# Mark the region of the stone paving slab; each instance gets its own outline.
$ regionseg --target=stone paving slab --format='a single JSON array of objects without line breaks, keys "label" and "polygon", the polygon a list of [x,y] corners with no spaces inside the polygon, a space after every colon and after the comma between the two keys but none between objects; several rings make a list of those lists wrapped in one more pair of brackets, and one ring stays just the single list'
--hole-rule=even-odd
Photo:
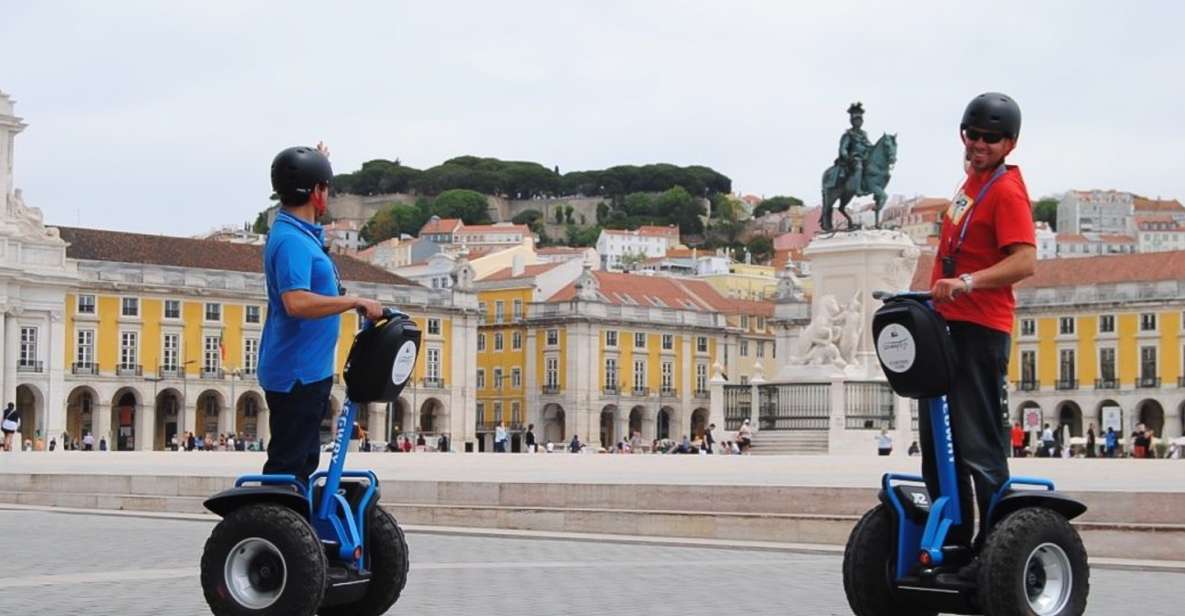
[{"label": "stone paving slab", "polygon": [[[511,454],[350,453],[347,462],[348,467],[373,469],[381,480],[476,482],[540,484],[568,483],[658,485],[802,486],[876,488],[883,472],[919,473],[920,458],[903,456],[734,456]],[[0,454],[0,472],[17,474],[172,475],[192,477],[197,490],[206,477],[229,477],[260,471],[265,457],[261,452],[38,452]],[[1185,493],[1185,460],[1085,459],[1048,459],[1026,458],[1011,461],[1013,475],[1045,477],[1054,480],[1062,491],[1159,492]],[[322,469],[328,464],[328,456],[323,456]]]}]

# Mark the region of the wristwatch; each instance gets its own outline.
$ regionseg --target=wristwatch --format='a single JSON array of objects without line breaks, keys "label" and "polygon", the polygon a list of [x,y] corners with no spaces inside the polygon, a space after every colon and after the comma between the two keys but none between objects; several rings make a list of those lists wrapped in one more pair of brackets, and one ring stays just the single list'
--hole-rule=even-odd
[{"label": "wristwatch", "polygon": [[973,279],[972,274],[968,273],[963,273],[958,277],[965,285],[965,289],[964,293],[970,293],[973,289]]}]

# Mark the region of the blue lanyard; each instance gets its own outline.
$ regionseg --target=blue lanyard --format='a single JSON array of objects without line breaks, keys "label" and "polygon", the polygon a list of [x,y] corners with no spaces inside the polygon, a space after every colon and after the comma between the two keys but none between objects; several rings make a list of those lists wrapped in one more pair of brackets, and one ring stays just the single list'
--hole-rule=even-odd
[{"label": "blue lanyard", "polygon": [[996,180],[1006,172],[1006,168],[1004,164],[1000,164],[991,177],[980,190],[971,206],[971,209],[964,215],[958,239],[958,243],[952,245],[951,250],[948,256],[955,256],[961,250],[972,216],[980,203]]}]

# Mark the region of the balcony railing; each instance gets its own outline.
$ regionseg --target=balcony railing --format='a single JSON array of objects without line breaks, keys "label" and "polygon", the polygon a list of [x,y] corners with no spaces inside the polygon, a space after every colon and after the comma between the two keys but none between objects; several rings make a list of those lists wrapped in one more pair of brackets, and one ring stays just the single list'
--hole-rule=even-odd
[{"label": "balcony railing", "polygon": [[555,395],[560,393],[560,389],[558,384],[546,384],[542,386],[542,393],[545,395]]},{"label": "balcony railing", "polygon": [[439,377],[435,378],[430,377],[422,379],[422,385],[427,388],[444,389],[444,379]]},{"label": "balcony railing", "polygon": [[98,375],[98,365],[92,362],[73,362],[71,369],[72,373],[76,375]]},{"label": "balcony railing", "polygon": [[709,391],[704,389],[696,389],[694,392],[694,397],[699,398],[706,398],[710,397]]},{"label": "balcony railing", "polygon": [[1075,379],[1060,379],[1055,382],[1055,389],[1060,390],[1074,390],[1078,388],[1078,381]]},{"label": "balcony railing", "polygon": [[1137,388],[1159,388],[1161,385],[1161,379],[1158,377],[1140,377],[1137,381]]},{"label": "balcony railing", "polygon": [[201,375],[201,379],[224,379],[224,371],[220,368],[212,368],[214,369],[203,368]]},{"label": "balcony railing", "polygon": [[158,366],[157,371],[157,376],[160,378],[181,378],[181,369],[177,366]]},{"label": "balcony railing", "polygon": [[602,389],[605,396],[616,396],[620,394],[620,392],[618,388],[614,386],[607,386]]},{"label": "balcony railing", "polygon": [[122,376],[142,376],[142,365],[131,365],[125,364],[117,366],[117,375]]},{"label": "balcony railing", "polygon": [[1017,390],[1022,391],[1034,391],[1038,390],[1039,386],[1038,382],[1034,380],[1022,380],[1016,382],[1016,386]]},{"label": "balcony railing", "polygon": [[632,395],[636,397],[645,397],[649,396],[649,389],[646,387],[636,387],[632,389]]},{"label": "balcony railing", "polygon": [[44,365],[42,361],[19,361],[17,365],[17,372],[34,373],[42,373],[44,370]]},{"label": "balcony railing", "polygon": [[668,397],[672,398],[674,397],[678,397],[678,391],[671,387],[663,387],[660,391],[660,396],[665,398]]},{"label": "balcony railing", "polygon": [[1113,379],[1095,379],[1095,390],[1114,390],[1119,389],[1119,383],[1117,379],[1111,378]]}]

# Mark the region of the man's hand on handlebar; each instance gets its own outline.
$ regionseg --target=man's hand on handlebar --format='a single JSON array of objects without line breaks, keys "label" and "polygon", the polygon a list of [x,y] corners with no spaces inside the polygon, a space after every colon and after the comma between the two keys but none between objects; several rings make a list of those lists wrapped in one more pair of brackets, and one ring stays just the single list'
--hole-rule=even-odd
[{"label": "man's hand on handlebar", "polygon": [[932,300],[936,302],[945,302],[953,300],[959,295],[966,293],[967,289],[965,282],[958,278],[943,278],[936,281],[931,290]]},{"label": "man's hand on handlebar", "polygon": [[383,308],[381,304],[375,300],[363,298],[355,298],[356,302],[355,308],[368,320],[375,321],[383,317]]}]

